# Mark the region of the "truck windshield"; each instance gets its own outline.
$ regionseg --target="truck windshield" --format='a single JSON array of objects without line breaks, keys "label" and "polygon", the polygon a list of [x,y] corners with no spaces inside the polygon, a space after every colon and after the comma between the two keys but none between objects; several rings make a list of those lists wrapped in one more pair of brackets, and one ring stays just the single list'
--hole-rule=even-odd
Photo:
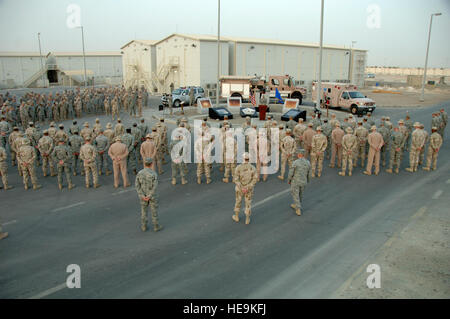
[{"label": "truck windshield", "polygon": [[351,98],[365,98],[365,97],[362,93],[355,91],[353,92],[349,92]]}]

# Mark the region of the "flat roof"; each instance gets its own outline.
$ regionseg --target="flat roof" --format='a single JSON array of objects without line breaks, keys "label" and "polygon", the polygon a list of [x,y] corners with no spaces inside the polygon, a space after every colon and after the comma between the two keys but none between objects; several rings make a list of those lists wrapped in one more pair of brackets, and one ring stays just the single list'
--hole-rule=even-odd
[{"label": "flat roof", "polygon": [[[7,57],[38,57],[40,56],[39,52],[0,52],[0,56]],[[92,52],[85,52],[86,56],[121,56],[120,52],[118,51],[97,51]],[[56,57],[71,56],[83,56],[83,52],[47,52],[49,53],[44,53],[43,52],[42,57],[46,57],[50,54],[51,54]]]},{"label": "flat roof", "polygon": [[135,39],[130,41],[121,47],[121,49],[122,49],[135,42],[150,46],[154,45],[159,41],[155,40],[139,40]]},{"label": "flat roof", "polygon": [[[212,35],[192,34],[186,34],[174,33],[156,42],[155,44],[158,44],[165,41],[170,38],[176,36],[187,38],[194,40],[203,41],[217,41],[217,37],[216,35]],[[221,42],[229,42],[230,38],[221,36],[220,38]]]}]

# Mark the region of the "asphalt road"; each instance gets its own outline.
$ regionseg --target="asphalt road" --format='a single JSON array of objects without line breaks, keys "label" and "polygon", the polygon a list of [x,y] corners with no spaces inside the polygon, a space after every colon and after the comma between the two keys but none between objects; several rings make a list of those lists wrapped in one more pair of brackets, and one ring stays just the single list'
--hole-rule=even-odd
[{"label": "asphalt road", "polygon": [[[341,177],[326,163],[322,178],[313,180],[307,187],[303,205],[303,215],[299,218],[290,207],[289,185],[272,175],[267,182],[256,184],[252,222],[247,227],[242,220],[238,225],[232,221],[234,202],[234,184],[223,184],[217,165],[213,172],[213,184],[195,184],[195,167],[190,165],[189,185],[170,185],[170,166],[166,165],[159,184],[159,214],[164,230],[158,233],[140,231],[140,207],[135,189],[114,189],[112,176],[101,176],[99,189],[85,189],[83,177],[74,177],[76,189],[59,191],[55,177],[43,178],[39,167],[38,177],[43,189],[36,191],[24,191],[15,167],[9,169],[10,183],[16,187],[9,192],[0,191],[1,220],[10,237],[0,242],[0,298],[329,298],[397,231],[405,226],[416,212],[428,202],[433,201],[437,209],[448,210],[450,189],[450,151],[447,142],[441,149],[437,171],[427,172],[420,170],[414,175],[405,171],[408,156],[404,157],[401,174],[391,175],[383,172],[378,176],[364,176],[361,168],[355,168],[353,177]],[[81,269],[81,289],[68,289],[65,284],[67,277],[66,266],[77,263]],[[432,111],[439,110],[440,106],[409,110],[412,120],[422,121],[429,130]],[[380,109],[374,115],[389,115],[394,121],[404,116],[406,109]],[[101,116],[103,125],[108,121]],[[448,102],[445,111],[450,111]]]}]

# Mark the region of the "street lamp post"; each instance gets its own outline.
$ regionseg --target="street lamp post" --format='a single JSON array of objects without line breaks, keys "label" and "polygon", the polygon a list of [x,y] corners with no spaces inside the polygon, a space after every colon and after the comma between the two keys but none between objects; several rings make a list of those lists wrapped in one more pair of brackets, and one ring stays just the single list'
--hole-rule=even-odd
[{"label": "street lamp post", "polygon": [[[41,70],[43,70],[44,66],[43,67],[42,55],[41,44],[40,37],[40,33],[38,33],[38,37],[39,49],[40,58]],[[43,86],[45,87],[45,80],[44,73],[45,75],[44,71],[42,75]]]},{"label": "street lamp post", "polygon": [[316,109],[320,104],[322,93],[321,83],[322,67],[322,57],[323,37],[323,26],[324,6],[324,0],[321,0],[321,12],[320,33],[320,37],[319,58],[319,70],[317,88],[317,98]]},{"label": "street lamp post", "polygon": [[83,55],[84,73],[84,86],[87,87],[87,81],[86,64],[85,48],[84,39],[84,31],[83,26],[79,26],[79,28],[81,28],[82,41]]},{"label": "street lamp post", "polygon": [[220,50],[220,0],[218,0],[218,26],[217,45],[218,50],[217,73],[217,78],[216,97],[216,107],[219,107],[219,96],[220,76],[220,55],[221,57]]},{"label": "street lamp post", "polygon": [[424,100],[424,91],[425,87],[427,70],[428,58],[430,41],[431,33],[432,26],[433,16],[439,16],[442,14],[440,13],[433,13],[435,14],[431,14],[430,21],[429,29],[428,40],[427,46],[425,63],[424,70],[422,85],[420,101],[423,102]]}]

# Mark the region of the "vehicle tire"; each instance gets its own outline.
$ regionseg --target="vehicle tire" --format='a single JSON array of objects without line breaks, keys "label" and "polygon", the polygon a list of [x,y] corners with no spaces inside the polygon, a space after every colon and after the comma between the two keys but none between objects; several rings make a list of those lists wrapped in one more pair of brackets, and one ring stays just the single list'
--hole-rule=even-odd
[{"label": "vehicle tire", "polygon": [[351,112],[353,115],[357,115],[358,113],[358,107],[356,105],[352,105],[351,108]]},{"label": "vehicle tire", "polygon": [[178,108],[179,106],[180,108],[180,100],[175,100],[173,104],[173,106]]}]

